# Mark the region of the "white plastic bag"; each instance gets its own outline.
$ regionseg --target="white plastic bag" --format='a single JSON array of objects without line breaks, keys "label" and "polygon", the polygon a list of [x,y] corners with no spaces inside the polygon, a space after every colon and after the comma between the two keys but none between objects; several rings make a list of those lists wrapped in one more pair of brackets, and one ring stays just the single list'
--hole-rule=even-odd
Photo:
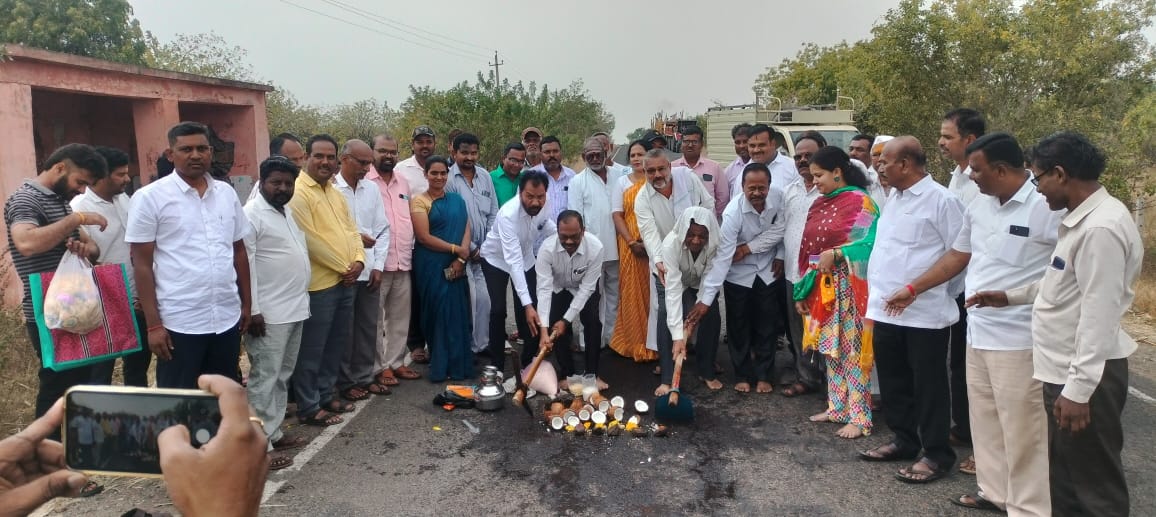
[{"label": "white plastic bag", "polygon": [[83,335],[92,331],[103,325],[104,319],[102,301],[92,273],[92,265],[85,259],[72,252],[66,252],[59,265],[45,293],[43,308],[45,323],[49,329],[57,329]]}]

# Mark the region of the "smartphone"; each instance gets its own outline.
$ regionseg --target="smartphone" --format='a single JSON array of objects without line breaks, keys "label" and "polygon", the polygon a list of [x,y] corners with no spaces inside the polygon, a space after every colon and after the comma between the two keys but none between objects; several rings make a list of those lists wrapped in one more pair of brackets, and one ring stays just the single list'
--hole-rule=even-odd
[{"label": "smartphone", "polygon": [[218,401],[214,395],[200,390],[188,390],[107,386],[75,386],[65,393],[65,417],[62,423],[61,434],[69,468],[90,474],[143,477],[161,477],[157,437],[162,430],[174,425],[182,424],[188,427],[193,448],[203,446],[216,435],[221,419]]}]

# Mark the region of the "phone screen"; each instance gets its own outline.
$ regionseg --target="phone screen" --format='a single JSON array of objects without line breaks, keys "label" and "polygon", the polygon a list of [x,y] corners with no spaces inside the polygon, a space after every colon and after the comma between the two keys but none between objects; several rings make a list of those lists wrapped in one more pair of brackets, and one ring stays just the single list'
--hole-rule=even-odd
[{"label": "phone screen", "polygon": [[188,427],[193,447],[200,447],[216,435],[221,418],[217,399],[211,394],[190,390],[124,389],[82,386],[72,389],[66,394],[65,415],[62,432],[64,438],[67,465],[73,469],[89,472],[156,475],[161,473],[156,435],[170,426],[182,424]]}]

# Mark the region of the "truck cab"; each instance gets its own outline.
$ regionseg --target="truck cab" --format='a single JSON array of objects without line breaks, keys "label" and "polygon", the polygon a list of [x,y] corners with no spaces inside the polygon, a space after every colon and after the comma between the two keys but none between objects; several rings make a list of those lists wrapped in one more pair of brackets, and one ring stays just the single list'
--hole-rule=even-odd
[{"label": "truck cab", "polygon": [[829,144],[847,150],[852,139],[859,131],[853,124],[853,110],[841,110],[832,105],[808,106],[784,109],[780,108],[774,109],[760,107],[754,104],[710,107],[707,112],[706,145],[707,156],[723,165],[732,161],[736,158],[731,131],[734,126],[741,123],[755,124],[760,123],[772,125],[781,138],[780,152],[792,157],[794,153],[794,142],[803,132],[813,130],[823,135]]}]

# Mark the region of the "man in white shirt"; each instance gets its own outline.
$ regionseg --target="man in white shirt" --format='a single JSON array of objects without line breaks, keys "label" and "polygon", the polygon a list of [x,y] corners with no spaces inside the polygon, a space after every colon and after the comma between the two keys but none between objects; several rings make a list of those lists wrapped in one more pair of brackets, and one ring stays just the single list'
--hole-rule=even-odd
[{"label": "man in white shirt", "polygon": [[1099,181],[1105,167],[1105,155],[1083,135],[1061,131],[1044,139],[1030,151],[1034,182],[1052,210],[1068,210],[1061,223],[1057,245],[1044,274],[1039,281],[1006,291],[979,291],[967,303],[981,307],[1032,304],[1032,325],[1034,377],[1043,383],[1043,402],[1047,413],[1051,506],[1055,515],[1128,515],[1130,506],[1127,482],[1121,460],[1123,437],[1121,416],[1128,392],[1128,357],[1137,349],[1137,344],[1119,325],[1134,298],[1133,287],[1140,272],[1145,248],[1128,207],[1110,195]]},{"label": "man in white shirt", "polygon": [[[462,132],[452,142],[455,161],[448,171],[449,176],[445,190],[458,193],[464,200],[468,214],[471,236],[469,261],[465,267],[471,295],[473,331],[473,352],[478,353],[487,350],[489,317],[491,303],[481,266],[480,249],[493,223],[499,208],[495,186],[489,172],[476,165],[479,152],[480,141],[474,134]],[[505,304],[505,296],[497,302]]]},{"label": "man in white shirt", "polygon": [[425,177],[425,164],[427,159],[434,154],[436,147],[436,134],[428,125],[419,125],[412,133],[412,156],[398,163],[395,168],[396,172],[402,175],[410,186],[411,196],[415,196],[426,191],[428,187],[428,181]]},{"label": "man in white shirt", "polygon": [[686,354],[686,340],[697,329],[696,354],[696,374],[710,390],[719,390],[724,386],[718,379],[715,367],[718,343],[721,336],[721,319],[718,298],[709,304],[700,303],[705,274],[717,253],[720,233],[715,214],[702,207],[694,206],[688,208],[680,215],[675,227],[663,240],[662,251],[663,262],[667,265],[665,305],[659,307],[659,342],[670,343],[671,352],[669,362]]},{"label": "man in white shirt", "polygon": [[695,125],[683,129],[681,144],[681,149],[683,156],[672,162],[672,167],[685,167],[693,170],[703,183],[707,190],[714,196],[715,202],[716,216],[721,219],[722,211],[730,200],[730,186],[726,179],[722,170],[718,163],[702,156],[703,147],[705,143],[703,130]]},{"label": "man in white shirt", "polygon": [[541,152],[541,145],[543,134],[539,128],[533,127],[527,127],[521,132],[522,139],[522,143],[525,148],[526,156],[524,165],[524,169],[539,168],[543,160]]},{"label": "man in white shirt", "polygon": [[[958,166],[951,173],[948,190],[960,200],[965,208],[979,195],[979,187],[971,178],[971,170],[968,163],[967,147],[986,132],[986,124],[980,112],[967,108],[958,108],[947,113],[941,123],[938,144],[942,153]],[[971,443],[971,427],[969,421],[969,406],[967,401],[966,362],[967,311],[963,307],[964,275],[960,275],[948,285],[949,291],[956,299],[961,319],[951,328],[951,339],[949,352],[951,393],[951,411],[954,424],[951,430],[951,438],[954,444],[964,445]],[[974,458],[970,457],[961,463],[960,470],[966,473],[975,473]]]},{"label": "man in white shirt", "polygon": [[339,157],[340,168],[334,184],[345,198],[361,239],[368,265],[363,269],[354,285],[353,326],[350,345],[346,348],[337,382],[337,388],[344,398],[354,401],[367,399],[370,394],[391,395],[391,388],[374,380],[374,369],[382,308],[380,287],[390,240],[390,228],[379,189],[375,182],[364,180],[373,161],[373,151],[365,141],[350,139],[343,144]]},{"label": "man in white shirt", "polygon": [[[308,290],[311,272],[304,234],[298,227],[287,204],[293,196],[296,178],[300,171],[296,164],[283,158],[273,157],[260,163],[260,196],[246,204],[244,210],[250,229],[244,240],[250,264],[253,297],[252,316],[246,348],[250,364],[247,392],[251,406],[264,424],[270,451],[301,447],[306,441],[300,437],[285,437],[280,428],[285,415],[290,378],[296,365],[304,321],[310,316]],[[292,466],[292,457],[284,455],[273,455],[270,460],[270,471]]]},{"label": "man in white shirt", "polygon": [[614,186],[624,174],[620,171],[607,165],[609,159],[604,142],[592,136],[584,143],[583,157],[588,166],[571,181],[568,193],[568,207],[582,214],[587,232],[597,237],[601,243],[612,243],[603,245],[600,287],[600,319],[602,331],[598,341],[585,343],[587,347],[594,346],[599,347],[610,342],[618,307],[619,268],[616,233],[611,214],[612,206],[611,193]]},{"label": "man in white shirt", "polygon": [[630,166],[626,164],[621,164],[614,161],[614,157],[617,150],[610,135],[604,132],[596,132],[591,136],[598,139],[602,143],[606,157],[606,167],[611,170],[619,172],[622,176],[630,174],[632,170]]},{"label": "man in white shirt", "polygon": [[550,135],[541,139],[541,147],[542,163],[532,169],[545,172],[550,183],[548,192],[549,208],[548,215],[551,221],[555,221],[560,213],[568,208],[568,194],[569,184],[576,175],[574,171],[561,163],[562,157],[561,143],[557,137]]},{"label": "man in white shirt", "polygon": [[[979,492],[960,496],[954,503],[973,508],[996,508],[1014,515],[1052,515],[1048,490],[1047,423],[1040,381],[1033,379],[1031,307],[1025,305],[1009,308],[973,308],[968,324],[967,379]],[[922,292],[946,282],[966,271],[969,296],[979,289],[1009,289],[1034,282],[1042,277],[1051,260],[1062,212],[1053,212],[1029,180],[1020,144],[1007,133],[992,133],[981,137],[967,147],[972,178],[983,194],[967,207],[964,223],[952,250],[911,283],[913,290],[899,289],[887,298],[887,309],[899,314]]]},{"label": "man in white shirt", "polygon": [[724,173],[725,179],[729,185],[730,199],[732,200],[742,192],[736,191],[736,184],[741,190],[741,179],[737,179],[741,176],[744,167],[750,160],[750,156],[747,144],[750,129],[752,125],[748,123],[741,123],[736,125],[732,128],[731,132],[736,158],[725,168]]},{"label": "man in white shirt", "polygon": [[[109,175],[87,187],[85,192],[73,198],[70,202],[73,213],[99,213],[108,222],[103,231],[98,225],[86,225],[85,229],[92,240],[99,246],[100,254],[97,264],[123,264],[129,272],[128,285],[130,298],[136,307],[135,284],[133,280],[129,245],[124,239],[130,200],[124,189],[132,181],[129,172],[130,157],[121,150],[108,147],[95,147],[96,152],[102,156],[108,164]],[[153,356],[147,346],[142,344],[141,350],[122,357],[124,386],[148,387],[147,372]],[[115,360],[110,360],[92,365],[92,383],[106,385],[111,384]],[[146,328],[143,315],[138,308],[135,313],[138,325],[142,329]]]},{"label": "man in white shirt", "polygon": [[130,248],[138,294],[147,324],[148,345],[158,360],[156,371],[157,387],[196,389],[198,377],[203,374],[219,374],[238,381],[239,336],[249,327],[251,302],[251,286],[248,260],[243,239],[248,231],[247,220],[235,191],[225,182],[213,180],[208,174],[213,152],[208,139],[208,128],[196,122],[182,122],[169,130],[166,155],[175,165],[175,172],[144,187],[132,199],[125,236]]},{"label": "man in white shirt", "polygon": [[704,277],[700,304],[703,309],[713,303],[721,289],[725,297],[729,349],[737,380],[735,391],[749,393],[754,383],[757,393],[771,393],[775,354],[775,338],[779,333],[778,323],[772,315],[780,309],[785,297],[776,294],[772,286],[780,280],[782,264],[772,267],[785,230],[782,191],[771,186],[771,174],[766,165],[757,161],[745,166],[743,177],[744,195],[728,205],[723,214],[718,251]]},{"label": "man in white shirt", "polygon": [[[504,300],[507,287],[512,282],[515,293],[515,320],[519,334],[524,341],[538,336],[538,330],[542,323],[535,308],[536,302],[535,244],[556,233],[556,224],[545,209],[550,181],[545,173],[533,169],[523,172],[519,181],[518,196],[505,204],[499,211],[482,247],[483,271],[491,300]],[[506,337],[506,303],[493,303],[490,310],[488,343],[492,365],[504,370],[505,364],[504,350]],[[530,347],[523,347],[522,362],[527,365],[533,356],[529,355]]]},{"label": "man in white shirt", "polygon": [[891,442],[861,453],[860,458],[866,461],[895,461],[915,459],[923,450],[923,455],[914,465],[900,469],[896,476],[901,482],[928,483],[945,477],[955,463],[956,456],[948,441],[950,425],[950,394],[946,373],[949,327],[959,319],[959,310],[945,284],[924,292],[898,316],[886,311],[885,299],[899,289],[913,290],[909,283],[950,250],[963,224],[963,207],[957,198],[926,173],[926,157],[917,138],[902,136],[888,142],[876,164],[880,173],[886,175],[895,190],[877,223],[876,238],[868,268],[868,305],[866,318],[874,321],[874,351],[881,392],[886,403],[884,415],[895,436]]},{"label": "man in white shirt", "polygon": [[825,389],[825,360],[822,354],[806,353],[802,350],[803,336],[803,322],[795,307],[793,296],[793,286],[802,279],[803,271],[798,270],[799,256],[809,211],[815,200],[822,196],[814,182],[810,170],[810,160],[821,147],[814,138],[801,138],[795,145],[795,161],[800,181],[791,182],[783,194],[783,215],[785,219],[783,246],[785,288],[783,294],[786,316],[786,329],[794,359],[795,382],[781,391],[784,396],[791,397]]},{"label": "man in white shirt", "polygon": [[875,137],[871,135],[861,133],[854,136],[851,141],[847,150],[848,154],[852,159],[857,160],[862,164],[865,169],[867,178],[869,182],[868,191],[870,195],[880,209],[885,203],[886,197],[886,193],[880,181],[879,176],[873,165],[873,160],[871,152]]},{"label": "man in white shirt", "polygon": [[[300,168],[304,168],[307,160],[304,148],[300,140],[292,134],[285,132],[274,137],[270,140],[269,149],[269,156],[283,156]],[[260,178],[251,187],[246,203],[255,199],[260,196]]]},{"label": "man in white shirt", "polygon": [[[597,288],[602,272],[603,246],[598,237],[586,231],[582,215],[573,209],[561,212],[557,224],[557,233],[545,238],[536,259],[537,293],[537,311],[540,316],[539,343],[532,347],[533,340],[526,341],[527,356],[537,355],[539,347],[559,345],[554,350],[560,368],[558,375],[564,379],[576,372],[570,346],[573,336],[572,326],[576,318],[581,319],[588,345],[585,351],[585,374],[597,376],[601,349],[597,344],[602,334],[599,319],[599,295]],[[598,377],[599,389],[607,389],[606,384]],[[560,335],[553,343],[549,343],[550,334]],[[600,150],[602,145],[594,141]]]},{"label": "man in white shirt", "polygon": [[[750,159],[749,163],[763,163],[771,172],[771,186],[784,192],[788,184],[799,180],[796,167],[793,163],[792,158],[778,152],[775,137],[776,133],[774,128],[765,124],[756,124],[748,130],[747,148]],[[731,185],[731,201],[737,198],[743,193],[742,174],[736,174]]]}]

